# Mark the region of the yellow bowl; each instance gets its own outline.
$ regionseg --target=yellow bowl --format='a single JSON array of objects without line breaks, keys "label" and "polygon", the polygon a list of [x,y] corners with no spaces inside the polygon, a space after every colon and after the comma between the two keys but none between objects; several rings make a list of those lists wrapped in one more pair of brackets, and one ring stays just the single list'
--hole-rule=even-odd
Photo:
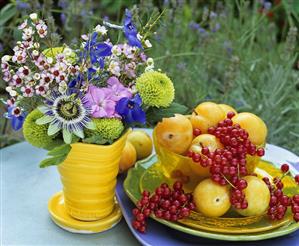
[{"label": "yellow bowl", "polygon": [[[202,180],[210,176],[209,169],[208,167],[204,168],[198,163],[193,162],[192,158],[175,153],[166,148],[162,146],[158,143],[155,128],[153,134],[153,139],[155,150],[157,154],[158,159],[162,166],[164,175],[169,178],[182,181],[187,189],[193,190],[198,183]],[[249,173],[253,172],[260,159],[259,157],[255,156],[251,156],[247,155],[247,169]]]}]

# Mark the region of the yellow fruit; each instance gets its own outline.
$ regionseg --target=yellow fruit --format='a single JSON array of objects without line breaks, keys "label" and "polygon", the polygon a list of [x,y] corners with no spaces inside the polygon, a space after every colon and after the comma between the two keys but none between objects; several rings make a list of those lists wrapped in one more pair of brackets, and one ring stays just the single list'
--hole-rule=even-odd
[{"label": "yellow fruit", "polygon": [[244,216],[257,216],[263,214],[267,209],[269,205],[270,197],[270,192],[266,184],[262,180],[257,177],[253,176],[247,176],[243,178],[247,181],[247,186],[243,191],[245,195],[245,198],[248,203],[248,207],[245,209],[236,209],[236,211],[240,214]]},{"label": "yellow fruit", "polygon": [[249,138],[253,144],[260,146],[261,145],[265,144],[267,135],[267,127],[263,120],[257,116],[251,113],[245,112],[238,114],[232,118],[234,124],[238,124],[249,133]]},{"label": "yellow fruit", "polygon": [[119,165],[119,171],[122,172],[126,171],[128,169],[134,165],[136,161],[136,157],[137,157],[136,151],[133,145],[128,141],[127,141],[125,145],[124,150],[123,150]]},{"label": "yellow fruit", "polygon": [[137,154],[137,158],[138,160],[143,159],[147,157],[152,154],[153,145],[151,137],[144,131],[140,130],[134,130],[128,135],[127,140],[128,141],[134,146]]},{"label": "yellow fruit", "polygon": [[200,115],[195,115],[197,114],[193,112],[190,118],[190,119],[193,129],[200,129],[202,133],[207,133],[209,127],[213,126],[213,124],[206,118]]},{"label": "yellow fruit", "polygon": [[200,104],[195,108],[190,120],[192,124],[193,128],[197,128],[201,130],[202,133],[207,133],[207,131],[209,127],[217,125],[219,121],[223,120],[225,117],[225,113],[219,105],[215,103],[211,102],[205,102]]},{"label": "yellow fruit", "polygon": [[158,123],[155,129],[157,140],[160,145],[178,154],[182,154],[187,151],[192,141],[193,137],[193,130],[192,125],[188,119],[184,116],[179,114],[175,114],[175,116],[168,118],[163,118],[162,122]]},{"label": "yellow fruit", "polygon": [[212,217],[219,217],[225,214],[229,209],[231,205],[230,200],[229,188],[226,186],[222,186],[214,182],[210,179],[205,179],[197,185],[193,193],[194,199],[195,204],[198,211],[207,216]]},{"label": "yellow fruit", "polygon": [[225,118],[228,112],[234,112],[236,116],[237,112],[235,109],[228,105],[224,104],[218,104],[218,105],[225,113]]},{"label": "yellow fruit", "polygon": [[219,140],[213,135],[209,134],[202,134],[193,139],[193,140],[191,144],[190,150],[192,150],[192,151],[200,154],[201,152],[202,146],[207,147],[208,147],[211,152],[215,151],[217,148],[219,149],[223,148],[223,146]]}]

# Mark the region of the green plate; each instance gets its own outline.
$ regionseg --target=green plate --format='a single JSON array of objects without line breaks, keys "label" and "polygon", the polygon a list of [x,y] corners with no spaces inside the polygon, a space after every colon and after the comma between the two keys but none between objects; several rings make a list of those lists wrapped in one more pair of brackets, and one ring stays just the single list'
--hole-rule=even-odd
[{"label": "green plate", "polygon": [[[207,230],[197,228],[196,229],[177,223],[159,219],[154,216],[152,216],[153,219],[165,225],[177,230],[196,236],[220,240],[233,241],[253,241],[266,239],[278,237],[284,235],[286,235],[295,231],[299,228],[299,224],[292,221],[289,221],[281,226],[277,228],[263,232],[247,233],[237,235],[211,232]],[[131,200],[135,203],[140,199],[141,195],[141,188],[145,188],[152,190],[156,187],[160,185],[161,181],[167,181],[163,174],[156,171],[150,175],[147,174],[151,169],[155,169],[153,165],[160,165],[157,160],[157,157],[154,155],[142,161],[137,162],[134,168],[130,169],[128,173],[127,177],[124,183],[124,190]],[[269,163],[268,165],[274,170],[278,170]],[[145,180],[140,180],[147,177],[152,177]],[[264,168],[265,163],[260,165]]]}]

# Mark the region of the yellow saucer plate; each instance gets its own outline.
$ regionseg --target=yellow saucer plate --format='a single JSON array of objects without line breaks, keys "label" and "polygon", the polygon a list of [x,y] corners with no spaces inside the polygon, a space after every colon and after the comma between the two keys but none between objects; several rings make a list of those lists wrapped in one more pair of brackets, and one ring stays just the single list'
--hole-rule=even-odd
[{"label": "yellow saucer plate", "polygon": [[93,221],[84,221],[78,220],[70,216],[67,212],[65,207],[64,200],[63,192],[61,191],[52,196],[48,204],[48,209],[52,219],[55,224],[64,229],[73,233],[90,234],[102,232],[107,230],[113,227],[121,220],[122,216],[120,208],[116,200],[115,201],[115,205],[114,209],[111,214],[104,218],[99,220]]}]

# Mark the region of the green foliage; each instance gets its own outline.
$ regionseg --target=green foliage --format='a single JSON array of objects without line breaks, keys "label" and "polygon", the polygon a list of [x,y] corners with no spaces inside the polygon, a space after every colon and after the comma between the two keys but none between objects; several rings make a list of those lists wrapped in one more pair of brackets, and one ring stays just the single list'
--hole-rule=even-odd
[{"label": "green foliage", "polygon": [[[251,7],[244,1],[223,1],[222,6],[220,1],[209,9],[199,8],[199,2],[195,1],[188,4],[181,5],[171,2],[161,23],[152,42],[154,47],[151,51],[150,57],[154,57],[155,65],[168,73],[171,77],[175,86],[175,101],[187,105],[190,110],[202,101],[209,100],[229,104],[241,111],[250,111],[260,116],[266,123],[269,129],[268,142],[282,146],[299,153],[299,93],[298,89],[299,75],[296,67],[298,46],[296,41],[297,31],[295,27],[288,29],[287,23],[281,30],[276,24],[275,19],[276,13],[281,10],[284,6],[273,7],[274,19],[268,18],[266,14],[258,11],[260,6],[256,0]],[[148,15],[151,10],[141,9],[141,15]],[[294,22],[288,19],[290,26]]]},{"label": "green foliage", "polygon": [[162,120],[162,118],[172,117],[175,114],[186,114],[188,110],[188,109],[186,106],[173,102],[169,107],[165,108],[161,108],[153,107],[149,108],[146,112],[147,118],[148,123],[153,127],[155,126],[155,124]]},{"label": "green foliage", "polygon": [[40,162],[40,167],[43,168],[54,165],[58,165],[64,161],[71,150],[71,146],[67,144],[63,144],[54,148],[50,151],[48,152],[48,156],[52,156],[49,158],[45,159]]},{"label": "green foliage", "polygon": [[96,129],[94,130],[85,129],[85,133],[84,131],[86,137],[83,141],[86,143],[95,144],[110,144],[114,142],[114,140],[118,139],[124,130],[124,126],[120,119],[114,118],[95,118],[92,120],[96,127]]}]

